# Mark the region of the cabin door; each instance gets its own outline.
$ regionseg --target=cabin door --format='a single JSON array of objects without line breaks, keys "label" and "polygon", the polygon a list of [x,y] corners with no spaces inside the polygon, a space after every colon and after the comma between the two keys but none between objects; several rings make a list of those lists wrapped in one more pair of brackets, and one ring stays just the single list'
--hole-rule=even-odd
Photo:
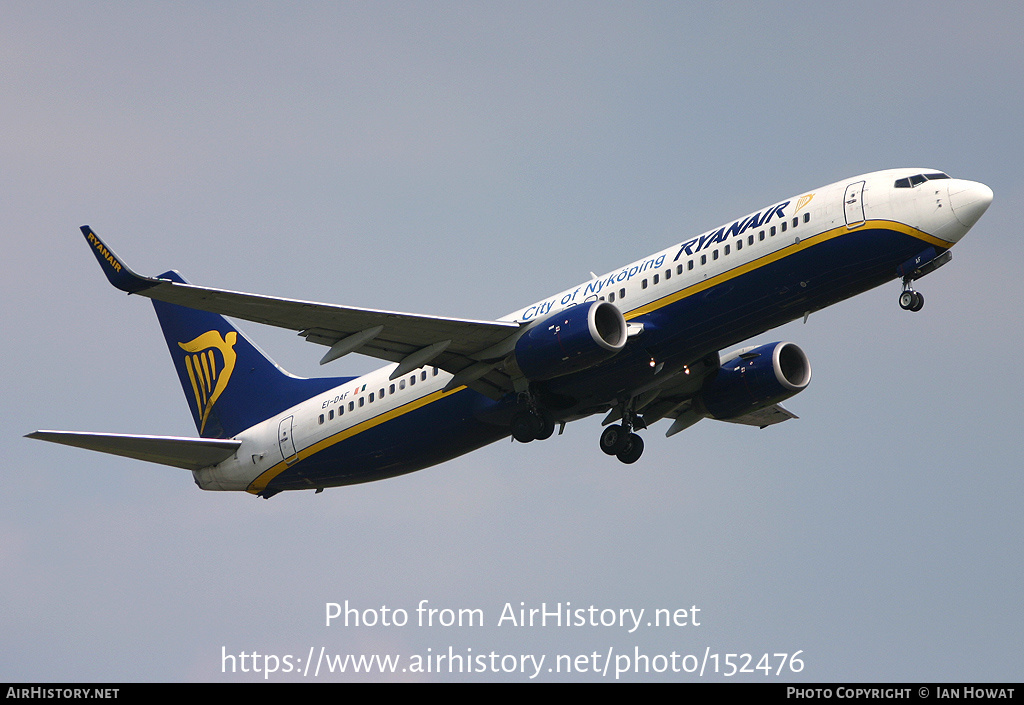
[{"label": "cabin door", "polygon": [[844,206],[845,218],[848,228],[853,228],[861,226],[865,223],[865,218],[863,202],[863,192],[865,185],[865,181],[858,181],[847,186],[844,196]]},{"label": "cabin door", "polygon": [[293,463],[297,458],[297,453],[293,439],[293,416],[289,416],[281,421],[279,427],[279,445],[282,455],[283,460],[287,463]]}]

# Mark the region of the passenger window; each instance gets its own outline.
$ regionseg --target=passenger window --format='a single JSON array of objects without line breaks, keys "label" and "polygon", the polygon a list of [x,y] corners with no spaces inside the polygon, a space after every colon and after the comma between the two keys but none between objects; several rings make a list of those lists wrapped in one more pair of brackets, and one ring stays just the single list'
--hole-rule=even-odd
[{"label": "passenger window", "polygon": [[350,412],[354,410],[354,401],[350,401],[348,404],[348,409]]},{"label": "passenger window", "polygon": [[700,262],[701,265],[705,265],[707,261],[707,256],[705,255],[701,255]]},{"label": "passenger window", "polygon": [[724,248],[724,255],[728,255],[730,252],[730,245],[725,245]]},{"label": "passenger window", "polygon": [[395,384],[390,384],[389,387],[389,392],[390,394],[394,394],[395,392]]},{"label": "passenger window", "polygon": [[373,403],[375,399],[375,395],[372,391],[369,395],[369,402],[372,403]]},{"label": "passenger window", "polygon": [[670,279],[671,277],[671,269],[667,269],[664,273],[664,277],[666,281]]},{"label": "passenger window", "polygon": [[770,236],[775,236],[776,232],[776,226],[771,226],[770,231]]},{"label": "passenger window", "polygon": [[646,289],[648,285],[647,279],[646,278],[642,280],[642,289]]},{"label": "passenger window", "polygon": [[687,267],[688,270],[693,270],[694,266],[694,262],[691,258],[691,260],[688,260]]},{"label": "passenger window", "polygon": [[624,298],[626,294],[626,289],[622,287],[619,291],[619,297],[620,299]]},{"label": "passenger window", "polygon": [[[330,410],[328,414],[328,418],[329,420],[333,420],[335,415],[334,409]],[[322,414],[321,417],[322,419]]]},{"label": "passenger window", "polygon": [[796,216],[792,219],[792,223],[793,227],[797,227],[799,222],[799,220]]},{"label": "passenger window", "polygon": [[616,293],[612,292],[610,293],[609,294],[609,302],[614,302],[615,300],[615,294]]},{"label": "passenger window", "polygon": [[383,399],[385,395],[385,391],[382,387],[379,391],[379,398],[382,399]]},{"label": "passenger window", "polygon": [[406,386],[406,383],[404,377],[401,381],[400,379],[399,388],[400,390],[404,390]]},{"label": "passenger window", "polygon": [[319,417],[319,424],[323,424],[325,420],[325,418],[323,414],[320,414]]},{"label": "passenger window", "polygon": [[414,374],[410,376],[409,381],[410,386],[414,385],[416,382],[416,375]]},{"label": "passenger window", "polygon": [[[749,234],[747,244],[751,246],[753,245],[754,241],[754,236]],[[763,237],[763,231],[762,233],[762,239]]]},{"label": "passenger window", "polygon": [[803,217],[805,223],[809,222],[810,218],[810,213],[805,213]]},{"label": "passenger window", "polygon": [[719,255],[719,252],[717,248],[712,251],[712,258],[713,260],[717,260]]},{"label": "passenger window", "polygon": [[[683,266],[684,265],[681,264],[677,265],[677,274],[681,275],[683,272]],[[688,269],[692,269],[692,260],[690,260],[688,265]]]},{"label": "passenger window", "polygon": [[363,407],[365,402],[365,398],[364,397],[360,397],[358,401],[358,403],[359,407]]},{"label": "passenger window", "polygon": [[427,373],[425,370],[421,372],[421,381],[425,381],[427,378]]},{"label": "passenger window", "polygon": [[655,285],[659,283],[659,276],[660,275],[657,274],[653,275],[653,282],[651,282]]},{"label": "passenger window", "polygon": [[781,224],[781,230],[782,232],[786,232],[787,228],[787,223],[786,221],[782,221]]}]

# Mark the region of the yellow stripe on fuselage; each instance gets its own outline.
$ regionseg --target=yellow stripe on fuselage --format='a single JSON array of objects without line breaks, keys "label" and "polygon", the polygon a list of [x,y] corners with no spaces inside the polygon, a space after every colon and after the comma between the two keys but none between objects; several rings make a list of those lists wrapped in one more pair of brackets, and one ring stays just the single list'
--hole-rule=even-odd
[{"label": "yellow stripe on fuselage", "polygon": [[255,494],[263,491],[271,481],[292,465],[338,443],[393,419],[432,403],[463,390],[466,386],[460,386],[447,392],[440,390],[429,394],[347,428],[340,431],[299,451],[297,458],[290,463],[280,462],[262,473],[250,483],[245,491]]},{"label": "yellow stripe on fuselage", "polygon": [[937,247],[948,249],[952,244],[912,227],[895,221],[881,220],[872,220],[851,229],[845,225],[813,235],[751,261],[665,296],[623,314],[627,321],[653,312],[688,297],[733,279],[811,247],[848,233],[869,229],[886,229],[902,233],[921,240]]},{"label": "yellow stripe on fuselage", "polygon": [[[948,249],[954,244],[942,240],[910,226],[895,221],[881,220],[871,220],[851,229],[844,225],[811,236],[717,275],[665,296],[625,313],[625,319],[632,319],[652,312],[666,306],[816,245],[851,232],[869,229],[885,229],[897,232],[916,238],[934,246]],[[292,465],[338,443],[393,419],[463,390],[466,386],[460,386],[448,392],[437,391],[345,429],[299,451],[297,459],[292,461]],[[249,484],[247,491],[253,494],[261,493],[272,480],[285,471],[291,465],[282,461],[262,473]]]}]

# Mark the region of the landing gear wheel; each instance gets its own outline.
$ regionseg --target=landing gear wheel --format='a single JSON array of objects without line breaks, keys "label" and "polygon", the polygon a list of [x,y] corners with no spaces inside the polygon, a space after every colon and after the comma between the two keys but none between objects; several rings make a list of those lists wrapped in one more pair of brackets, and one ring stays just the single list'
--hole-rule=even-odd
[{"label": "landing gear wheel", "polygon": [[630,436],[635,434],[630,433],[629,429],[621,425],[613,425],[607,427],[602,433],[600,439],[600,446],[602,451],[609,455],[617,455],[624,450],[629,443]]},{"label": "landing gear wheel", "polygon": [[540,423],[538,432],[536,434],[536,440],[545,440],[549,438],[553,435],[555,428],[555,422],[548,413],[542,411],[537,414],[538,419]]},{"label": "landing gear wheel", "polygon": [[921,293],[907,288],[900,296],[899,301],[901,308],[914,312],[919,311],[923,308],[924,302],[924,298]]},{"label": "landing gear wheel", "polygon": [[644,443],[642,438],[634,433],[627,435],[627,442],[626,447],[616,454],[617,458],[624,464],[631,464],[637,461],[642,455],[644,448]]},{"label": "landing gear wheel", "polygon": [[547,412],[542,410],[535,411],[531,410],[518,411],[513,417],[511,424],[512,435],[515,440],[522,443],[527,443],[537,440],[545,440],[553,434],[555,427],[555,422]]},{"label": "landing gear wheel", "polygon": [[528,443],[538,438],[542,423],[541,419],[530,411],[522,411],[517,413],[513,416],[511,425],[512,435],[515,440],[522,443]]}]

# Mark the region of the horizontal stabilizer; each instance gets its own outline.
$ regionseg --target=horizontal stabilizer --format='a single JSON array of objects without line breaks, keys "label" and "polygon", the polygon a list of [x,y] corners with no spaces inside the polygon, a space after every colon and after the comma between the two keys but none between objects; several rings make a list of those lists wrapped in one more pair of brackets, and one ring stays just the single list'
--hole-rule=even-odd
[{"label": "horizontal stabilizer", "polygon": [[127,457],[190,470],[197,470],[220,463],[233,455],[242,443],[236,440],[207,439],[197,438],[101,433],[50,431],[43,430],[29,434],[25,437]]}]

